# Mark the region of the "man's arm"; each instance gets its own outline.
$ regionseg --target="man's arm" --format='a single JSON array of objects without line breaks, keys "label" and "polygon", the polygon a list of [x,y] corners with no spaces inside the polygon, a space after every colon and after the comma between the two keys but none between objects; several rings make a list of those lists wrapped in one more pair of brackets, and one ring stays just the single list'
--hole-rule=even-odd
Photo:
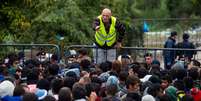
[{"label": "man's arm", "polygon": [[92,26],[94,31],[97,31],[99,29],[100,21],[97,17],[93,22],[93,25]]},{"label": "man's arm", "polygon": [[116,27],[116,29],[119,34],[117,39],[118,40],[116,41],[121,43],[125,34],[125,27],[117,18],[115,29]]}]

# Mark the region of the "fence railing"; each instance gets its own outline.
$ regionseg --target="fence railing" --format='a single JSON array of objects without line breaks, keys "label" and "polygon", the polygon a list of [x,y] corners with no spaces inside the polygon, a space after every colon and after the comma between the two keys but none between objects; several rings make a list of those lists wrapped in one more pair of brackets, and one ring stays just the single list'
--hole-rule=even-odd
[{"label": "fence railing", "polygon": [[[4,49],[0,51],[1,52],[0,55],[1,53],[1,57],[3,53],[5,56],[5,52],[7,55],[9,52],[13,52],[20,51],[24,53],[25,53],[25,50],[30,50],[29,52],[30,56],[28,57],[33,58],[33,50],[36,48],[41,48],[47,51],[47,52],[50,51],[50,48],[54,48],[57,49],[53,52],[58,56],[58,61],[60,61],[61,55],[60,47],[58,45],[54,44],[0,44],[0,47],[4,47],[0,49]],[[37,50],[40,51],[40,49]]]},{"label": "fence railing", "polygon": [[[160,62],[163,62],[163,51],[195,51],[198,53],[196,54],[195,54],[193,58],[199,60],[201,59],[201,58],[198,57],[201,57],[201,49],[191,49],[175,48],[154,48],[138,47],[123,47],[117,50],[120,50],[118,51],[116,56],[118,56],[125,53],[125,52],[129,54],[134,58],[135,57],[134,61],[135,59],[139,59],[140,56],[142,60],[142,58],[144,58],[145,53],[152,53],[154,59],[160,60]],[[93,49],[99,48],[97,46],[89,45],[70,45],[72,46],[68,46],[66,49],[70,50],[71,49],[78,49],[82,48]],[[121,51],[123,52],[120,52]]]}]

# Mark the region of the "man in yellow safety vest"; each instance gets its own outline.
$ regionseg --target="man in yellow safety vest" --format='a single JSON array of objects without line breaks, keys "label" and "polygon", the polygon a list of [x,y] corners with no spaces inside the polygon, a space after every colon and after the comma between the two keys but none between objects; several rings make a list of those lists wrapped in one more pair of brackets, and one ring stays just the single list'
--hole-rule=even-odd
[{"label": "man in yellow safety vest", "polygon": [[96,31],[95,36],[95,45],[98,47],[93,51],[94,57],[94,62],[99,64],[100,63],[107,61],[111,61],[111,62],[116,59],[116,49],[114,48],[120,48],[122,45],[122,40],[125,33],[125,29],[124,25],[119,22],[116,18],[117,17],[113,17],[112,14],[111,10],[107,8],[105,8],[104,10],[103,8],[102,14],[97,17],[93,23],[93,29]]}]

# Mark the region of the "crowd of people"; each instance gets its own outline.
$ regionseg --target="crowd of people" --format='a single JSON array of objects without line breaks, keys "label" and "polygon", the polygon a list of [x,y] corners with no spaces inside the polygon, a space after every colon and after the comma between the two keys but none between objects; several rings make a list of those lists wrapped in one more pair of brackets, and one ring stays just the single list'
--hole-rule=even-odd
[{"label": "crowd of people", "polygon": [[112,62],[108,61],[103,62],[99,64],[93,64],[91,57],[89,57],[86,49],[80,49],[78,53],[70,63],[66,64],[58,63],[58,59],[57,55],[53,54],[50,59],[41,59],[37,57],[43,57],[46,52],[39,52],[36,57],[38,58],[21,61],[20,55],[10,54],[1,62],[0,67],[0,93],[1,101],[201,101],[201,96],[200,67],[200,62],[192,59],[188,64],[184,64],[178,61],[173,64],[170,69],[163,69],[161,66],[159,61],[154,59],[151,53],[146,53],[144,56],[145,62],[141,63],[133,61],[131,56],[127,55],[121,55],[121,57],[116,60]]}]

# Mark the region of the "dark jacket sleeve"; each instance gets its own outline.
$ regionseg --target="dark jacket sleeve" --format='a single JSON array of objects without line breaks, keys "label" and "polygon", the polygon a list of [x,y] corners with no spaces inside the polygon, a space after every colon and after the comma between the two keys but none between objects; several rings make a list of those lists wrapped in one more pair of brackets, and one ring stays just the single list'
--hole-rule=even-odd
[{"label": "dark jacket sleeve", "polygon": [[118,42],[122,42],[123,38],[125,34],[125,27],[117,18],[115,29],[116,27],[117,33],[118,31],[118,36],[117,40]]},{"label": "dark jacket sleeve", "polygon": [[100,25],[100,21],[97,17],[93,22],[93,25],[92,25],[94,32],[95,30],[95,28]]}]

